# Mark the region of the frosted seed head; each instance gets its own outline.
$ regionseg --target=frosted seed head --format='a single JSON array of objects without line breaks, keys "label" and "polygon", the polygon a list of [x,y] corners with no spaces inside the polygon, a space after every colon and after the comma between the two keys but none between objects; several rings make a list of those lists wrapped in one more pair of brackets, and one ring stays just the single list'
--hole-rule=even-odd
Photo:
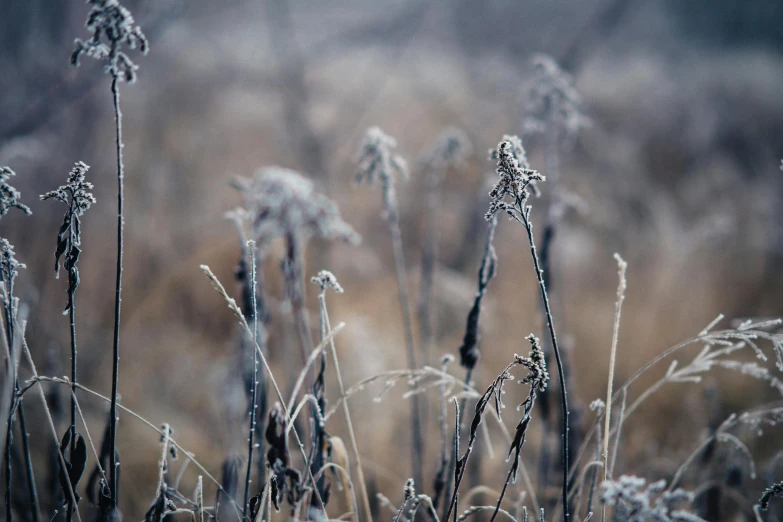
[{"label": "frosted seed head", "polygon": [[526,104],[529,115],[523,122],[523,128],[531,133],[544,132],[549,128],[553,127],[561,140],[568,140],[577,134],[580,129],[591,126],[590,119],[582,113],[582,97],[574,86],[574,78],[562,69],[552,57],[544,54],[538,54],[533,57],[534,79]]},{"label": "frosted seed head", "polygon": [[358,167],[356,175],[356,182],[361,183],[366,180],[367,184],[373,184],[377,178],[385,185],[395,183],[399,177],[408,178],[407,162],[400,156],[392,151],[398,146],[396,140],[382,131],[379,126],[373,126],[367,129],[359,150],[356,161]]},{"label": "frosted seed head", "polygon": [[18,269],[26,268],[25,264],[19,262],[15,257],[14,247],[5,238],[0,238],[0,282],[10,283],[15,279],[18,274]]},{"label": "frosted seed head", "polygon": [[326,270],[320,270],[317,275],[311,278],[311,282],[320,285],[322,294],[323,292],[324,294],[327,288],[332,288],[335,292],[339,293],[343,293],[344,291],[334,275],[330,271]]},{"label": "frosted seed head", "polygon": [[73,214],[79,216],[89,209],[92,204],[96,203],[96,199],[90,191],[94,188],[93,184],[86,180],[86,174],[90,167],[83,162],[77,162],[71,171],[65,185],[60,186],[57,190],[51,191],[40,196],[41,200],[55,199],[69,205],[73,202]]},{"label": "frosted seed head", "polygon": [[529,195],[527,188],[536,181],[545,181],[544,176],[534,170],[521,166],[519,161],[520,157],[524,158],[524,149],[519,150],[521,143],[517,137],[514,139],[501,141],[496,150],[490,152],[490,158],[495,159],[497,163],[496,172],[499,178],[489,194],[490,198],[490,206],[485,216],[488,221],[492,220],[497,213],[503,211],[509,212],[513,218],[515,212],[522,211],[520,207]]},{"label": "frosted seed head", "polygon": [[115,79],[131,83],[135,82],[137,66],[122,49],[124,45],[131,49],[138,49],[143,54],[147,54],[149,47],[148,40],[135,21],[129,10],[120,4],[118,0],[86,0],[91,7],[85,26],[91,34],[90,38],[86,40],[76,39],[70,61],[72,66],[79,66],[81,56],[86,55],[94,59],[106,61],[105,71]]},{"label": "frosted seed head", "polygon": [[30,208],[20,202],[21,194],[18,190],[9,184],[8,180],[17,174],[9,167],[3,165],[0,169],[0,216],[6,215],[11,208],[16,208],[28,215],[32,214]]},{"label": "frosted seed head", "polygon": [[237,178],[234,184],[242,192],[252,237],[256,240],[261,251],[275,238],[282,237],[301,243],[305,242],[313,236],[331,240],[338,239],[354,244],[360,241],[359,235],[341,218],[337,205],[325,196],[315,191],[312,181],[295,171],[279,167],[269,167],[258,170],[252,179]]}]

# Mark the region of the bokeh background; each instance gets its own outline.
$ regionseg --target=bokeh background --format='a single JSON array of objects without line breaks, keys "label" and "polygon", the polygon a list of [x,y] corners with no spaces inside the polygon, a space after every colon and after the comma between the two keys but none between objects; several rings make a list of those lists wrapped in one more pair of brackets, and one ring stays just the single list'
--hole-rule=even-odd
[{"label": "bokeh background", "polygon": [[[311,242],[306,275],[326,267],[336,274],[346,294],[328,298],[332,320],[347,323],[337,342],[347,383],[406,365],[391,247],[377,188],[353,186],[354,160],[364,129],[376,124],[398,139],[400,152],[414,168],[399,196],[411,295],[417,297],[425,216],[424,173],[417,163],[445,126],[458,126],[469,135],[475,151],[463,167],[447,172],[438,216],[437,339],[431,362],[458,349],[484,242],[487,176],[494,170],[485,153],[505,134],[520,134],[528,116],[533,54],[547,53],[572,75],[590,124],[559,150],[558,190],[580,203],[559,218],[551,270],[557,326],[567,346],[574,379],[573,401],[589,419],[586,404],[605,393],[617,277],[614,251],[630,262],[617,367],[617,384],[663,349],[696,334],[720,312],[732,318],[777,316],[783,309],[783,172],[783,4],[776,0],[532,0],[454,1],[128,0],[127,4],[150,39],[151,53],[139,59],[139,82],[122,86],[126,176],[126,252],[120,385],[123,404],[156,424],[171,423],[177,439],[216,476],[226,456],[245,453],[244,397],[235,321],[198,267],[208,263],[230,289],[240,250],[233,225],[222,215],[242,201],[229,184],[234,175],[250,176],[260,166],[279,165],[305,172],[340,208],[343,216],[364,238],[360,246]],[[75,161],[88,162],[98,204],[85,215],[81,280],[77,300],[80,371],[84,384],[108,395],[110,380],[115,218],[114,126],[108,77],[92,59],[76,70],[67,65],[74,37],[85,37],[86,6],[76,0],[3,0],[0,9],[0,164],[11,166],[32,216],[7,215],[0,226],[25,264],[18,293],[29,306],[28,339],[42,373],[61,375],[68,373],[66,282],[54,278],[52,254],[63,208],[36,196],[61,185]],[[542,332],[536,283],[523,230],[502,218],[498,231],[499,276],[490,285],[482,326],[482,359],[474,381],[482,390],[516,353],[526,352],[524,335]],[[663,479],[707,431],[702,385],[663,390],[625,428],[620,470]],[[408,470],[408,410],[399,388],[378,404],[369,390],[351,403],[372,488],[398,500]],[[121,416],[122,508],[128,520],[140,519],[155,493],[158,436],[134,419]],[[299,346],[280,303],[279,253],[270,253],[264,267],[272,316],[269,352],[282,381],[299,365]],[[748,377],[715,373],[724,414],[776,399],[773,389]],[[30,433],[39,469],[47,470],[48,434],[39,411]],[[82,401],[94,438],[102,433],[107,405],[86,396]],[[428,428],[428,476],[434,472],[439,442],[434,393]],[[531,165],[546,174],[546,139],[525,135]],[[502,445],[496,436],[499,453],[483,467],[487,483],[501,485]],[[753,446],[766,458],[778,450],[773,440]],[[534,433],[528,457],[533,468],[540,432]],[[525,393],[517,386],[506,395],[511,406]],[[543,223],[544,211],[537,207],[533,222]],[[192,485],[196,473],[189,469],[183,483]],[[307,301],[317,311],[314,286]],[[330,430],[344,433],[339,419]]]}]

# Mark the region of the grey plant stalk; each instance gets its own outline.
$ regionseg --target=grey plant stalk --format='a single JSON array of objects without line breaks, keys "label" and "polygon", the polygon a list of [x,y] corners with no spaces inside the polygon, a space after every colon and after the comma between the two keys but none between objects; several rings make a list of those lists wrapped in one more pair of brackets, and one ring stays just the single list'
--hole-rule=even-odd
[{"label": "grey plant stalk", "polygon": [[516,139],[504,139],[499,145],[497,151],[492,151],[490,157],[497,160],[497,172],[500,178],[490,194],[491,199],[490,208],[486,215],[487,220],[494,218],[500,212],[505,212],[509,217],[523,225],[527,233],[531,255],[544,309],[547,327],[558,369],[558,377],[561,389],[562,427],[562,498],[564,518],[565,522],[569,522],[570,516],[568,501],[569,449],[569,414],[564,367],[557,339],[543,272],[537,252],[530,215],[532,207],[526,203],[529,196],[528,189],[535,181],[544,181],[544,177],[539,173],[528,168],[520,141]]},{"label": "grey plant stalk", "polygon": [[[14,355],[15,330],[18,301],[14,296],[14,281],[18,274],[18,269],[26,266],[16,260],[13,247],[6,239],[0,239],[1,250],[0,255],[0,281],[3,285],[3,293],[6,342],[8,349],[8,363],[11,370],[11,394],[8,414],[5,447],[5,476],[6,488],[5,492],[6,514],[8,522],[12,522],[12,457],[14,416],[18,412],[22,435],[23,451],[27,474],[27,484],[29,492],[33,522],[39,522],[39,501],[34,477],[23,404],[19,391],[17,359]],[[18,208],[26,214],[31,214],[30,209],[18,201],[21,195],[18,191],[7,183],[8,179],[15,174],[9,167],[0,167],[0,216],[4,215],[12,208]]]},{"label": "grey plant stalk", "polygon": [[562,439],[562,463],[563,473],[562,496],[564,521],[569,522],[570,516],[568,501],[569,447],[569,414],[565,374],[560,350],[558,345],[547,292],[536,248],[530,215],[530,207],[523,208],[522,200],[516,202],[521,218],[517,220],[523,224],[527,232],[531,254],[545,312],[548,331],[556,361],[561,389]]},{"label": "grey plant stalk", "polygon": [[[475,366],[479,357],[478,343],[479,337],[479,324],[481,307],[489,281],[495,276],[497,258],[493,243],[497,224],[497,216],[493,216],[488,224],[486,240],[481,264],[478,271],[478,281],[477,290],[472,307],[469,313],[463,343],[459,350],[460,354],[460,364],[467,369],[464,382],[467,387],[470,383]],[[449,462],[444,499],[448,500],[451,496],[452,481],[450,479],[454,474],[456,463],[456,458],[452,458]],[[467,397],[463,397],[459,406],[461,411],[466,411],[467,405]],[[454,439],[455,443],[463,426],[459,425],[455,427]],[[443,518],[445,519],[449,505],[444,503]]]},{"label": "grey plant stalk", "polygon": [[[362,465],[347,398],[333,337],[329,341],[329,347],[335,369],[340,396],[344,397],[342,405],[353,454],[355,460],[360,492],[367,522],[373,522],[373,518]],[[319,304],[321,316],[321,334],[323,338],[332,330],[325,298],[327,284],[339,293],[343,291],[332,274],[321,270],[319,277],[313,278],[313,282],[321,284],[322,289],[319,295]],[[329,275],[332,279],[327,279]]]},{"label": "grey plant stalk", "polygon": [[[393,217],[389,215],[388,220],[393,245],[399,302],[402,313],[408,365],[410,369],[417,369],[417,365],[409,300],[407,274],[405,267],[405,262],[401,232],[396,212]],[[422,468],[423,444],[421,430],[421,399],[417,395],[411,398],[412,404],[412,413],[413,449],[412,460],[414,481],[422,484]]]},{"label": "grey plant stalk", "polygon": [[[64,185],[55,190],[39,196],[41,200],[55,199],[68,206],[63,223],[58,234],[55,255],[55,273],[58,278],[61,263],[68,272],[68,303],[66,307],[69,317],[69,324],[71,351],[71,404],[69,434],[70,464],[74,465],[77,443],[76,420],[77,400],[76,396],[77,384],[77,351],[75,321],[75,294],[79,284],[79,271],[77,265],[81,252],[81,216],[96,200],[90,191],[94,186],[84,178],[89,167],[84,162],[77,162]],[[74,505],[69,497],[66,518],[68,522],[72,519]]]},{"label": "grey plant stalk", "polygon": [[116,443],[117,433],[117,414],[119,363],[120,328],[121,318],[121,296],[122,292],[124,216],[123,212],[124,194],[124,168],[122,156],[122,113],[120,107],[120,95],[118,85],[118,77],[115,76],[112,81],[111,88],[113,99],[115,118],[118,188],[117,199],[118,220],[117,225],[117,250],[114,319],[113,348],[112,383],[110,411],[110,473],[111,507],[115,510],[117,506],[118,474],[118,467]]},{"label": "grey plant stalk", "polygon": [[[359,172],[356,176],[357,183],[366,179],[369,184],[373,184],[376,178],[380,179],[382,186],[382,197],[383,215],[388,225],[391,237],[398,290],[398,298],[402,317],[407,361],[409,369],[414,370],[418,367],[414,339],[404,250],[400,226],[395,184],[398,176],[407,176],[407,167],[403,158],[393,153],[392,149],[396,146],[396,140],[377,127],[371,127],[366,132],[358,157]],[[423,441],[421,431],[421,399],[417,393],[411,399],[412,449],[411,459],[414,483],[422,484]]]},{"label": "grey plant stalk", "polygon": [[436,336],[435,312],[433,308],[435,280],[438,257],[437,226],[443,181],[450,167],[455,169],[463,164],[465,159],[473,150],[467,135],[461,129],[449,127],[443,130],[431,148],[422,160],[422,165],[427,169],[426,182],[426,229],[423,247],[421,268],[419,302],[417,309],[420,329],[421,365],[431,365],[431,354]]},{"label": "grey plant stalk", "polygon": [[[256,428],[256,412],[258,405],[259,369],[257,350],[253,349],[253,378],[251,394],[250,423],[248,441],[248,455],[243,504],[243,515],[247,516],[249,505],[249,491],[251,479],[251,473],[253,465],[254,439]],[[255,242],[251,240],[247,242],[247,248],[250,258],[250,267],[252,299],[253,339],[255,345],[258,345],[258,312],[256,288],[256,261]]]},{"label": "grey plant stalk", "polygon": [[12,391],[11,404],[7,421],[6,445],[5,450],[5,471],[6,489],[5,496],[7,521],[11,522],[13,517],[12,508],[12,457],[14,416],[18,413],[19,420],[22,436],[23,452],[27,475],[27,485],[30,496],[32,514],[34,522],[40,521],[38,496],[33,471],[27,430],[26,426],[23,402],[19,394],[18,369],[14,355],[15,329],[16,318],[13,276],[8,278],[4,304],[5,312],[7,342],[10,352]]},{"label": "grey plant stalk", "polygon": [[[111,88],[115,118],[118,193],[117,248],[114,321],[112,383],[109,438],[110,442],[110,512],[114,512],[117,507],[118,477],[118,466],[116,445],[117,427],[117,413],[122,282],[123,268],[123,238],[124,216],[123,212],[124,192],[124,170],[122,154],[122,113],[120,107],[119,81],[135,82],[137,66],[123,50],[124,45],[132,49],[137,49],[145,55],[148,51],[148,41],[129,11],[116,0],[88,0],[91,7],[86,24],[91,36],[87,41],[75,39],[75,47],[70,59],[71,65],[78,66],[81,55],[86,55],[106,62],[105,71],[112,77]],[[103,514],[111,517],[109,512]]]},{"label": "grey plant stalk", "polygon": [[435,285],[435,271],[438,255],[437,228],[437,220],[440,201],[441,182],[445,173],[445,168],[440,168],[435,172],[431,172],[427,180],[426,206],[427,212],[427,222],[422,257],[420,282],[421,281],[418,309],[418,315],[420,330],[420,340],[422,351],[422,364],[429,365],[434,340],[435,328],[433,305],[433,289]]}]

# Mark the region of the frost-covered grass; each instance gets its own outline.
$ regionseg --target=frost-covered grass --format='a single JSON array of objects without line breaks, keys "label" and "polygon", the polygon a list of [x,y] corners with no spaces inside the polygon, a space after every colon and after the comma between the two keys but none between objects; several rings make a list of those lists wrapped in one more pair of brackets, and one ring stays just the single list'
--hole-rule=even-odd
[{"label": "frost-covered grass", "polygon": [[[61,266],[68,272],[67,299],[68,330],[62,329],[62,346],[69,346],[70,376],[58,376],[32,357],[45,351],[28,345],[28,323],[38,304],[16,290],[28,275],[9,240],[0,239],[0,278],[3,302],[4,375],[0,383],[0,412],[7,423],[2,440],[6,520],[120,520],[124,494],[145,505],[127,505],[147,520],[327,520],[458,521],[475,518],[638,521],[753,520],[780,515],[779,450],[755,442],[783,419],[779,400],[736,411],[732,397],[720,393],[722,382],[743,378],[769,395],[783,394],[783,336],[780,319],[727,321],[721,316],[687,340],[654,354],[627,378],[616,367],[628,345],[621,333],[624,301],[642,275],[615,253],[619,269],[613,325],[604,356],[585,368],[576,363],[580,340],[561,334],[570,327],[565,310],[576,313],[555,281],[564,280],[561,231],[566,214],[585,212],[585,200],[563,181],[562,162],[580,132],[591,124],[573,80],[551,57],[536,55],[521,136],[511,134],[488,138],[497,143],[486,160],[475,153],[465,130],[448,127],[412,168],[396,139],[374,125],[358,145],[355,169],[340,178],[339,200],[345,202],[352,175],[357,184],[381,184],[381,219],[391,238],[391,258],[379,262],[396,287],[397,306],[384,310],[384,321],[400,327],[400,341],[390,343],[407,364],[368,373],[351,383],[344,370],[362,367],[363,360],[382,365],[380,332],[345,355],[345,346],[357,338],[344,335],[358,315],[329,311],[334,301],[360,300],[359,274],[331,272],[328,244],[337,241],[355,249],[361,238],[330,196],[309,175],[278,166],[261,167],[250,178],[235,177],[242,201],[225,215],[237,228],[235,288],[199,259],[187,285],[212,284],[214,306],[206,320],[232,324],[236,371],[225,372],[244,393],[238,398],[219,388],[213,390],[226,409],[198,420],[203,427],[218,425],[246,443],[234,452],[194,453],[178,430],[178,418],[164,419],[122,400],[123,383],[135,376],[120,359],[122,279],[125,256],[124,170],[120,84],[145,80],[125,50],[148,51],[147,39],[131,15],[117,0],[89,0],[88,40],[77,39],[72,64],[85,55],[102,61],[110,78],[114,123],[117,189],[116,238],[105,238],[105,248],[116,249],[111,391],[106,393],[77,379],[77,324],[77,313],[96,305],[76,298],[79,284],[97,276],[76,267],[84,248],[81,223],[95,218],[85,210],[103,205],[91,192],[110,183],[106,171],[86,176],[89,166],[78,161],[63,187],[40,196],[68,206],[58,232],[23,221],[24,233],[52,235],[56,278]],[[445,178],[457,176],[469,161],[495,170],[481,202],[487,233],[471,246],[479,259],[459,326],[443,320],[437,295],[449,289],[439,260],[438,231],[449,209],[441,194]],[[704,384],[706,406],[692,417],[697,443],[684,454],[661,454],[654,436],[631,442],[628,431],[666,389]],[[494,328],[515,331],[488,302],[520,280],[530,281],[531,295],[514,297],[537,303],[535,317],[522,317],[518,305],[502,311],[502,317],[535,325],[529,335],[505,335],[502,363],[484,356],[486,335]],[[22,194],[11,185],[14,170],[0,167],[0,216],[31,213]],[[424,207],[404,206],[399,186],[410,176],[426,177]],[[414,209],[427,217],[420,244],[403,236],[405,213]],[[148,462],[155,480],[120,479],[125,459]],[[606,371],[606,398],[584,395],[578,380]],[[532,165],[523,144],[536,136],[544,142],[544,164]],[[69,422],[61,420],[56,393],[68,394]],[[145,441],[121,442],[133,425],[145,429]],[[671,437],[691,441],[670,418],[652,422],[670,426]],[[109,405],[105,423],[84,415],[88,403],[91,411]],[[230,408],[241,410],[242,426],[223,422]],[[411,256],[422,262],[418,285],[414,283]],[[356,406],[362,398],[374,400],[372,411]],[[358,188],[349,196],[358,200],[371,198]],[[34,411],[41,423],[26,422],[25,412]],[[504,401],[519,403],[515,411],[504,411]],[[165,367],[159,369],[161,383],[171,378]],[[195,375],[187,387],[206,387]],[[394,472],[384,471],[383,460],[394,462]],[[450,337],[463,339],[458,347],[443,341]],[[187,364],[187,353],[172,364]],[[141,452],[156,443],[159,451]]]}]

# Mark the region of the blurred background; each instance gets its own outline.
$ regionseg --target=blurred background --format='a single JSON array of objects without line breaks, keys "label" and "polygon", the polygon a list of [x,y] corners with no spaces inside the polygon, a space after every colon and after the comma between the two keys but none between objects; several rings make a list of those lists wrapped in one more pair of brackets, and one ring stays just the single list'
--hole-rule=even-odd
[{"label": "blurred background", "polygon": [[[229,183],[235,175],[251,176],[257,168],[276,164],[306,173],[339,207],[344,218],[364,237],[360,246],[310,242],[306,276],[325,268],[335,273],[346,293],[328,297],[332,323],[347,323],[337,342],[347,384],[406,364],[392,252],[378,188],[353,185],[356,152],[366,127],[376,124],[398,139],[398,150],[411,164],[411,178],[398,188],[411,297],[417,298],[426,224],[426,171],[418,162],[446,126],[460,127],[470,137],[474,152],[461,167],[447,171],[437,218],[436,341],[430,364],[459,348],[484,244],[488,177],[495,168],[485,155],[506,134],[522,135],[532,167],[548,175],[547,166],[559,171],[533,211],[538,233],[548,219],[548,189],[573,202],[559,215],[551,253],[551,288],[558,330],[567,348],[574,379],[573,401],[585,423],[593,418],[585,406],[605,393],[617,280],[616,251],[628,261],[628,289],[621,329],[616,379],[618,385],[663,349],[696,334],[720,312],[734,318],[777,316],[783,309],[783,96],[783,4],[777,0],[532,0],[454,1],[126,0],[151,43],[149,55],[134,57],[140,67],[137,84],[122,86],[126,176],[126,253],[120,376],[122,403],[157,425],[170,423],[176,439],[217,477],[225,457],[246,451],[245,403],[236,322],[198,267],[208,263],[230,290],[241,247],[224,213],[242,202]],[[2,0],[0,8],[0,160],[18,173],[13,181],[34,215],[8,214],[0,227],[26,265],[18,293],[29,306],[28,340],[41,373],[64,376],[69,370],[66,280],[54,278],[53,253],[63,208],[37,196],[62,184],[76,160],[89,164],[98,204],[85,215],[77,315],[80,372],[84,384],[107,395],[110,388],[116,201],[114,127],[109,78],[92,59],[76,70],[67,65],[75,37],[85,38],[86,5],[76,0]],[[536,283],[523,228],[502,218],[497,231],[498,276],[490,285],[482,321],[481,360],[473,381],[482,391],[516,353],[527,353],[525,334],[543,334]],[[670,479],[671,465],[687,456],[707,432],[703,386],[679,384],[656,395],[624,429],[620,471]],[[350,402],[371,487],[397,501],[408,475],[408,408],[399,388],[378,404],[370,391]],[[539,52],[551,56],[573,78],[585,124],[552,147],[545,134],[529,132],[536,108],[529,101],[537,73],[530,60]],[[122,414],[119,441],[123,474],[121,506],[128,520],[141,519],[155,493],[159,437],[136,420]],[[281,377],[296,371],[300,350],[290,322],[281,311],[280,250],[266,257],[266,294],[271,304],[269,354]],[[724,415],[779,398],[773,388],[747,377],[713,372]],[[47,470],[49,438],[41,414],[31,405],[37,469]],[[437,394],[432,393],[425,470],[430,478],[438,459]],[[81,401],[94,438],[100,439],[107,410],[105,403],[86,396]],[[503,444],[497,436],[498,453],[482,470],[491,487],[502,486]],[[514,408],[527,391],[509,386],[507,423],[516,423]],[[533,469],[541,431],[536,428],[526,458]],[[772,441],[753,445],[762,458],[781,450]],[[318,311],[314,284],[307,295],[312,312]],[[188,470],[183,483],[194,484],[196,470]],[[342,435],[341,420],[328,429]],[[760,493],[763,480],[748,490]]]}]

